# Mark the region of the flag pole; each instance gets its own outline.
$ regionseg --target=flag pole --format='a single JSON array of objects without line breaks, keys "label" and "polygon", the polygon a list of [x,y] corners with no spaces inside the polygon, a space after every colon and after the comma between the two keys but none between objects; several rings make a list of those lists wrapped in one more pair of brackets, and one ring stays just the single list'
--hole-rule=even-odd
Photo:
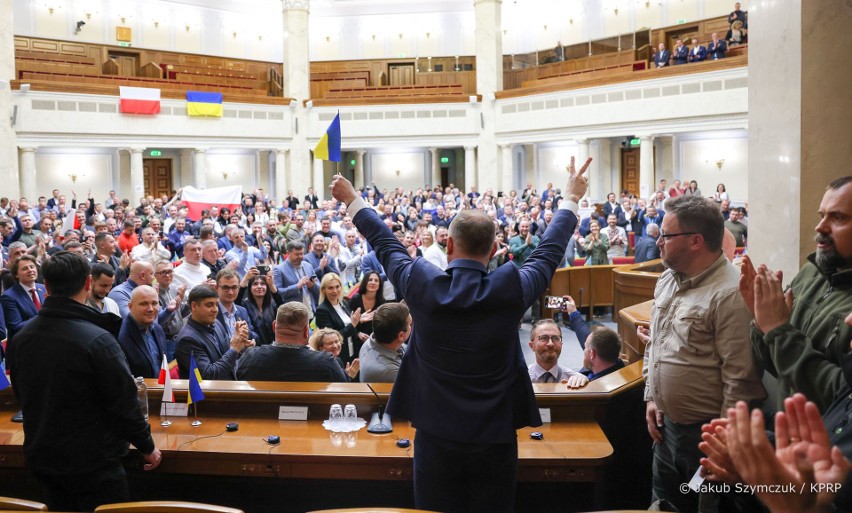
[{"label": "flag pole", "polygon": [[198,420],[197,413],[197,406],[198,402],[194,402],[193,404],[194,408],[194,415],[195,419],[191,424],[192,427],[197,427],[202,425],[202,421]]}]

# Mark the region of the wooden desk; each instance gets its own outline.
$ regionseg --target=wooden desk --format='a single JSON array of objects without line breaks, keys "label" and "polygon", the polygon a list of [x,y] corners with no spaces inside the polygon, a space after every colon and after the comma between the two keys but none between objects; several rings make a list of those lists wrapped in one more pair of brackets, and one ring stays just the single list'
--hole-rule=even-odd
[{"label": "wooden desk", "polygon": [[651,315],[653,304],[653,300],[649,300],[623,309],[619,311],[618,320],[618,331],[623,343],[623,347],[624,355],[629,363],[640,361],[644,358],[645,344],[640,340],[636,334],[637,326],[641,325],[646,327],[650,325]]},{"label": "wooden desk", "polygon": [[[395,420],[392,435],[372,435],[363,430],[351,435],[332,435],[320,426],[332,403],[355,404],[362,419],[375,412],[377,400],[364,383],[293,383],[204,381],[205,400],[199,403],[200,428],[190,427],[191,417],[170,417],[173,423],[169,428],[161,428],[159,415],[151,415],[152,432],[157,446],[163,453],[163,463],[155,472],[140,472],[136,460],[128,470],[133,500],[162,499],[205,501],[255,512],[299,512],[330,507],[377,506],[412,507],[411,489],[413,448],[401,449],[396,446],[396,438],[415,439],[415,430],[406,422]],[[643,386],[640,363],[597,380],[577,391],[558,384],[534,384],[539,407],[550,409],[552,421],[539,428],[519,429],[518,504],[533,505],[536,512],[549,513],[551,493],[571,493],[578,508],[613,507],[609,500],[629,496],[630,486],[645,494],[650,488],[633,472],[615,495],[602,492],[614,473],[629,467],[639,474],[647,473],[626,447],[650,446],[650,441],[624,441],[622,433],[644,433],[644,404],[639,400],[642,413],[626,421],[611,416],[624,409],[624,400]],[[39,492],[24,472],[22,425],[9,420],[18,407],[10,388],[0,392],[0,494],[40,499]],[[308,405],[309,413],[307,421],[277,421],[278,408],[282,405]],[[148,379],[150,411],[159,412],[162,387]],[[177,402],[185,402],[187,380],[173,380]],[[392,384],[372,384],[383,401],[387,400]],[[282,444],[270,447],[262,438],[278,434]],[[239,421],[239,431],[225,433],[225,423]],[[540,441],[529,438],[531,431],[541,431],[545,438]],[[629,503],[640,507],[646,503],[643,498]]]}]

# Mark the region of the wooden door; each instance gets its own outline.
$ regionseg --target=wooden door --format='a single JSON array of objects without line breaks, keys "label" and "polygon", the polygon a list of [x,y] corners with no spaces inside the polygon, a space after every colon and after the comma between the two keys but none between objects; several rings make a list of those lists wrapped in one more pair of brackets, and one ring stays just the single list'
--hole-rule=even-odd
[{"label": "wooden door", "polygon": [[133,77],[137,76],[139,57],[136,53],[126,52],[109,51],[109,58],[114,60],[118,65],[118,75],[123,76]]},{"label": "wooden door", "polygon": [[159,197],[164,194],[170,198],[172,195],[172,159],[143,159],[144,187],[146,196],[151,195],[155,197]]},{"label": "wooden door", "polygon": [[638,197],[640,194],[640,148],[633,148],[631,149],[622,149],[621,176],[621,188]]},{"label": "wooden door", "polygon": [[415,76],[414,63],[408,64],[389,64],[389,70],[390,86],[396,86],[413,85],[415,82]]}]

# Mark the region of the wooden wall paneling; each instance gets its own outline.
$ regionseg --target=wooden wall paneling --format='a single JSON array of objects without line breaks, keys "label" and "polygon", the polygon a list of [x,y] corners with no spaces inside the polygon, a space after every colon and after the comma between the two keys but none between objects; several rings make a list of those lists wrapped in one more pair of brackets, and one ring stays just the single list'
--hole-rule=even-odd
[{"label": "wooden wall paneling", "polygon": [[43,51],[41,52],[59,53],[60,47],[59,42],[50,40],[33,40],[30,47],[32,50]]}]

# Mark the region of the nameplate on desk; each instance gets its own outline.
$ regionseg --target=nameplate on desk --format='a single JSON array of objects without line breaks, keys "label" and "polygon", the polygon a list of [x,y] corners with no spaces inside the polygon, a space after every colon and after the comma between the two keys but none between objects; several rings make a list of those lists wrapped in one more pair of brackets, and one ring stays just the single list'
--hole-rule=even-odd
[{"label": "nameplate on desk", "polygon": [[170,416],[188,416],[188,405],[184,403],[161,403],[161,408],[160,415],[163,416],[165,415]]},{"label": "nameplate on desk", "polygon": [[551,412],[550,408],[539,408],[540,416],[543,423],[550,423],[551,421]]},{"label": "nameplate on desk", "polygon": [[279,406],[279,420],[301,420],[303,421],[308,419],[308,406]]}]

